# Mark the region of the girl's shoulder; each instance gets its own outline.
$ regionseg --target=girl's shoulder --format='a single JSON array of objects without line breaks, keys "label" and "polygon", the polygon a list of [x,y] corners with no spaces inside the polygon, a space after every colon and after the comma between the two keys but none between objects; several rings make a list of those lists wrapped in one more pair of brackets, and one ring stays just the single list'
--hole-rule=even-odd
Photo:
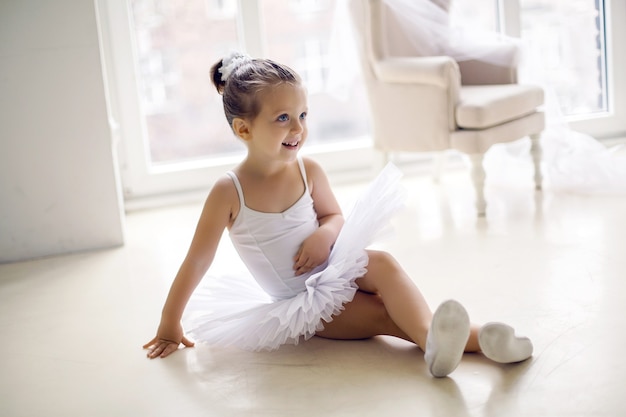
[{"label": "girl's shoulder", "polygon": [[230,197],[237,197],[237,192],[236,187],[232,179],[229,175],[225,173],[220,176],[216,181],[213,186],[211,192],[216,194],[223,198],[227,199]]},{"label": "girl's shoulder", "polygon": [[321,176],[325,177],[325,173],[323,169],[319,163],[313,159],[308,157],[302,157],[302,159],[305,169],[308,178],[312,180]]},{"label": "girl's shoulder", "polygon": [[306,157],[301,157],[305,168],[308,186],[310,192],[313,196],[317,184],[324,188],[328,185],[328,180],[324,170],[320,164],[316,161],[310,158]]},{"label": "girl's shoulder", "polygon": [[235,217],[239,210],[239,198],[235,184],[228,174],[223,174],[217,179],[212,188],[207,199],[207,202],[211,202],[212,205],[221,207],[224,210],[228,210],[233,218]]}]

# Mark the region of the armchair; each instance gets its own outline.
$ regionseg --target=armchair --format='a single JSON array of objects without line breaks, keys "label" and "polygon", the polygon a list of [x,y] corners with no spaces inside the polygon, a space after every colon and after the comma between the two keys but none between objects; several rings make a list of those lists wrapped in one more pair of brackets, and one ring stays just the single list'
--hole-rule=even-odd
[{"label": "armchair", "polygon": [[[494,144],[508,142],[529,136],[532,142],[531,151],[535,168],[534,180],[537,189],[541,189],[541,181],[539,136],[544,127],[544,114],[536,109],[544,103],[543,90],[536,86],[517,84],[517,67],[496,65],[474,59],[458,62],[450,56],[435,55],[431,56],[424,55],[424,47],[418,52],[414,42],[409,41],[388,6],[381,0],[351,0],[350,11],[359,43],[360,60],[369,101],[375,147],[386,154],[392,151],[417,152],[433,152],[454,149],[468,155],[471,162],[471,174],[476,192],[476,207],[478,215],[484,215],[486,210],[484,194],[485,171],[482,164],[484,153]],[[431,1],[447,13],[447,2],[440,0]],[[502,48],[515,48],[503,43]],[[504,54],[515,51],[502,50]]]}]

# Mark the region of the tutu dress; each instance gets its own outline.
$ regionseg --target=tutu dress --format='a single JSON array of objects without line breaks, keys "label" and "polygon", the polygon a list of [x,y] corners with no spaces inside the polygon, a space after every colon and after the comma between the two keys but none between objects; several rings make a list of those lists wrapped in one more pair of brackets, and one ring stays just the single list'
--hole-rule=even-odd
[{"label": "tutu dress", "polygon": [[197,341],[219,346],[234,346],[248,350],[273,350],[284,344],[296,344],[302,339],[307,340],[323,327],[323,321],[329,322],[343,310],[343,305],[351,301],[358,287],[354,281],[367,273],[368,256],[365,249],[387,225],[392,215],[403,205],[404,195],[399,183],[401,172],[390,163],[368,187],[347,217],[326,263],[305,274],[296,276],[293,269],[293,259],[304,240],[316,230],[319,226],[306,178],[306,173],[302,159],[298,160],[306,191],[295,204],[281,213],[266,213],[253,210],[246,206],[243,191],[238,179],[233,172],[228,173],[236,186],[240,202],[240,211],[229,232],[230,238],[252,277],[243,275],[212,277],[205,286],[196,289],[187,307],[183,320],[186,331]]}]

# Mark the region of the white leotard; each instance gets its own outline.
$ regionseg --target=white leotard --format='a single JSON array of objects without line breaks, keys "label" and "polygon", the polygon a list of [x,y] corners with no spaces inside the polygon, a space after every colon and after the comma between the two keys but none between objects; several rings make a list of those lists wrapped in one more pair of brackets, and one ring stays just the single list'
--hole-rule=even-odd
[{"label": "white leotard", "polygon": [[280,213],[269,213],[256,211],[246,206],[243,190],[237,176],[232,172],[228,172],[236,187],[240,203],[240,210],[230,230],[229,234],[235,248],[243,261],[260,286],[274,299],[289,298],[302,291],[305,287],[305,281],[309,274],[297,276],[294,273],[294,258],[303,241],[315,231],[319,226],[311,195],[308,187],[306,173],[302,160],[298,159],[301,174],[305,187],[305,191],[299,200],[286,210]]}]

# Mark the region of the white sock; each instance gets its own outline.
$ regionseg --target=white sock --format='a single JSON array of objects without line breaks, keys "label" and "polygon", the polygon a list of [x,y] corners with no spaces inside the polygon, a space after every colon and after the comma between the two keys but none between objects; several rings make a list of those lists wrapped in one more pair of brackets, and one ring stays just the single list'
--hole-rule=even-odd
[{"label": "white sock", "polygon": [[468,314],[462,305],[456,301],[452,300],[448,300],[441,304],[435,312],[432,321],[431,326],[428,333],[424,357],[427,364],[432,375],[436,377],[445,377],[456,369],[463,355],[470,332],[470,324]]},{"label": "white sock", "polygon": [[512,327],[502,323],[493,322],[483,325],[479,332],[479,345],[482,352],[487,358],[499,363],[513,363],[523,361],[531,357],[533,350],[533,346],[530,340],[526,337],[517,337]]}]

